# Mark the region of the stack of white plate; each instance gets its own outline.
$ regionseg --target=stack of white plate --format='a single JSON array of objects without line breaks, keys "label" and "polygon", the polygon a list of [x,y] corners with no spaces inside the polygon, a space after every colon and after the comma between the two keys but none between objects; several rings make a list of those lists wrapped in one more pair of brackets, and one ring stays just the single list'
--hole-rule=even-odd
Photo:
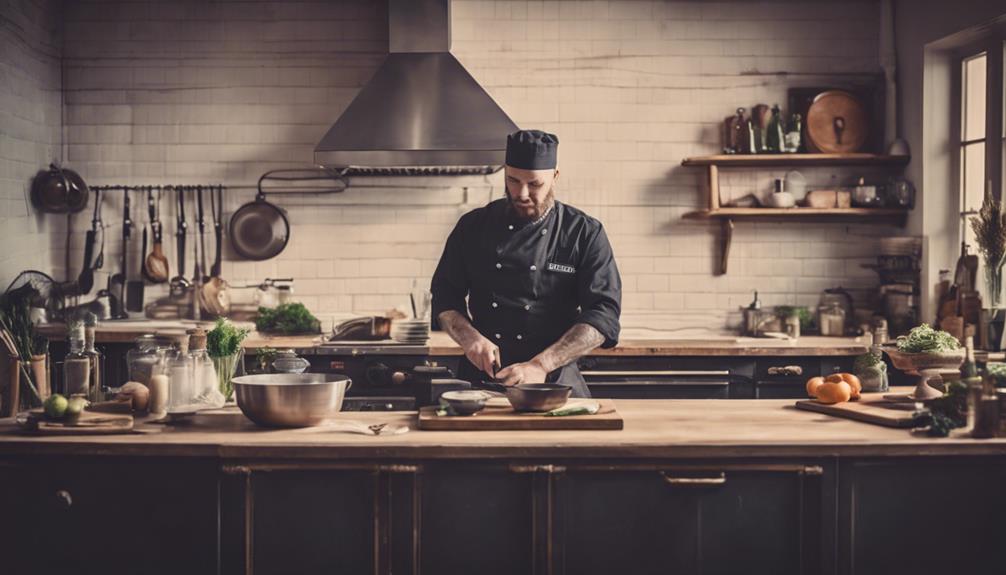
[{"label": "stack of white plate", "polygon": [[404,319],[395,321],[392,325],[391,332],[391,336],[396,342],[411,344],[425,344],[428,339],[430,330],[430,323],[428,319]]}]

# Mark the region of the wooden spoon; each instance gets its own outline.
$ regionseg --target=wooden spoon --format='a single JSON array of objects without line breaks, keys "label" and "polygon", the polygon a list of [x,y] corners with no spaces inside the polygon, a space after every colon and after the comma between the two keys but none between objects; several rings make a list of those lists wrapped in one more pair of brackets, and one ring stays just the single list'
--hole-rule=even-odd
[{"label": "wooden spoon", "polygon": [[159,217],[159,204],[160,194],[158,190],[158,201],[155,203],[152,191],[148,189],[148,210],[153,241],[152,252],[146,256],[144,263],[144,270],[149,279],[155,283],[162,283],[167,281],[169,277],[169,264],[162,247],[162,227]]}]

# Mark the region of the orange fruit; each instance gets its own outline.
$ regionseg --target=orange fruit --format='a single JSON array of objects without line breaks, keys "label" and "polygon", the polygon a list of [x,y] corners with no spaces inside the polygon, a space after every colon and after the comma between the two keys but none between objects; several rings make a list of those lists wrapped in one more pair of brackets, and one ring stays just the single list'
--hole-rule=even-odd
[{"label": "orange fruit", "polygon": [[806,389],[808,396],[813,398],[817,396],[818,389],[824,382],[824,377],[813,377],[808,380],[806,384]]},{"label": "orange fruit", "polygon": [[842,378],[845,382],[849,384],[852,389],[852,398],[857,399],[860,397],[862,389],[862,385],[858,377],[850,373],[841,373]]},{"label": "orange fruit", "polygon": [[825,382],[832,383],[836,383],[844,381],[841,373],[834,373],[830,374],[824,378]]},{"label": "orange fruit", "polygon": [[844,381],[834,382],[826,382],[817,389],[817,398],[820,403],[831,404],[846,402],[852,398],[852,387]]}]

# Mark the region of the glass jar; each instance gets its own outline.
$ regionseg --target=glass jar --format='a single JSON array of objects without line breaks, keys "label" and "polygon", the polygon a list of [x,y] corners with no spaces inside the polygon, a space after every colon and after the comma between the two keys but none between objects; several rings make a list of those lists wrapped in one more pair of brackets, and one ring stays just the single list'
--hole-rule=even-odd
[{"label": "glass jar", "polygon": [[165,337],[149,334],[135,338],[133,348],[127,351],[126,358],[130,381],[135,381],[148,386],[155,367],[164,359],[166,352],[172,348],[171,341]]},{"label": "glass jar", "polygon": [[820,335],[827,336],[840,337],[844,335],[844,330],[846,315],[844,307],[835,301],[819,308],[819,319]]},{"label": "glass jar", "polygon": [[85,331],[83,323],[78,322],[71,327],[69,335],[69,350],[64,359],[63,366],[63,391],[67,397],[78,395],[88,397],[90,389],[90,368],[91,362],[89,358],[84,352]]},{"label": "glass jar", "polygon": [[276,358],[272,363],[273,369],[279,373],[293,373],[297,374],[302,373],[310,366],[310,362],[304,358],[298,357],[292,349],[288,349],[277,352]]}]

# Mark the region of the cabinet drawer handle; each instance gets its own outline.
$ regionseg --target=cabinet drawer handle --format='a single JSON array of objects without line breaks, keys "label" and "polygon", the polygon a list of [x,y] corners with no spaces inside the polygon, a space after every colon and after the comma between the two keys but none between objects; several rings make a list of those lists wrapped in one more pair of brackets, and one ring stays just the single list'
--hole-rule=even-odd
[{"label": "cabinet drawer handle", "polygon": [[518,465],[514,464],[509,466],[509,470],[514,473],[530,473],[545,472],[550,474],[557,473],[562,473],[566,470],[565,466],[548,464],[542,465]]},{"label": "cabinet drawer handle", "polygon": [[587,370],[581,371],[581,375],[586,376],[630,377],[691,376],[729,376],[731,372],[728,370]]},{"label": "cabinet drawer handle", "polygon": [[72,505],[72,497],[70,493],[66,490],[59,490],[55,492],[55,497],[59,506],[64,509],[69,509]]},{"label": "cabinet drawer handle", "polygon": [[696,380],[686,381],[669,380],[665,381],[637,380],[639,381],[615,381],[617,382],[606,381],[588,382],[588,386],[595,387],[629,387],[633,386],[668,387],[688,387],[697,388],[720,387],[729,387],[730,381],[700,381]]},{"label": "cabinet drawer handle", "polygon": [[768,375],[791,376],[798,376],[803,374],[802,366],[794,365],[788,366],[777,366],[769,367],[767,371]]},{"label": "cabinet drawer handle", "polygon": [[721,471],[718,475],[706,477],[676,477],[670,476],[665,472],[659,472],[667,484],[677,486],[714,486],[726,484],[726,474]]}]

